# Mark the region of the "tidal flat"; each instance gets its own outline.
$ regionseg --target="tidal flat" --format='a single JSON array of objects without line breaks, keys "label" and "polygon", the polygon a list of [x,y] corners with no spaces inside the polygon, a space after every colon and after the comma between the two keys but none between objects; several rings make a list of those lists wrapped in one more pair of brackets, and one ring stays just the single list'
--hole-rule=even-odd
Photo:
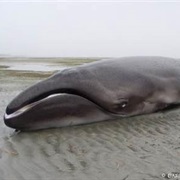
[{"label": "tidal flat", "polygon": [[5,180],[102,180],[153,180],[166,179],[161,175],[175,172],[180,174],[180,109],[174,109],[151,114],[127,118],[123,118],[111,121],[102,122],[86,125],[52,129],[30,132],[25,132],[15,133],[14,130],[9,128],[4,125],[3,118],[6,106],[15,96],[28,87],[48,77],[59,70],[73,66],[98,60],[98,58],[88,59],[90,58],[0,58],[0,128],[0,179]]}]

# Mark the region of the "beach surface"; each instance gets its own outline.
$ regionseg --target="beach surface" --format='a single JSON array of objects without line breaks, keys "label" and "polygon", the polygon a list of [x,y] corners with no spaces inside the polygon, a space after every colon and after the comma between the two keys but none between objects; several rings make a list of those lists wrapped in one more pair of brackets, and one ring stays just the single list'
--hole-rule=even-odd
[{"label": "beach surface", "polygon": [[7,105],[16,95],[28,87],[48,77],[59,70],[72,66],[97,60],[96,58],[92,59],[64,58],[7,58],[0,58],[0,155],[0,179],[3,180],[103,180],[154,180],[165,179],[169,176],[174,179],[173,175],[180,173],[180,109],[176,109],[145,115],[128,118],[124,118],[115,120],[79,126],[44,130],[32,132],[27,132],[15,133],[13,129],[6,127],[3,121],[3,116]]}]

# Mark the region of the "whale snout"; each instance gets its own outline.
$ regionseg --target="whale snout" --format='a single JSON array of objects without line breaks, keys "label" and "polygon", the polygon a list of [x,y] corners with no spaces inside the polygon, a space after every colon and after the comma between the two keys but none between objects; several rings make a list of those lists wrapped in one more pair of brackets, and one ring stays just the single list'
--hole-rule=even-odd
[{"label": "whale snout", "polygon": [[5,125],[11,128],[18,130],[24,131],[31,130],[30,125],[28,121],[25,120],[27,119],[23,119],[19,116],[20,117],[16,117],[8,118],[6,113],[4,116],[4,121]]},{"label": "whale snout", "polygon": [[56,116],[60,117],[61,109],[64,99],[62,98],[62,94],[55,94],[57,95],[52,95],[32,103],[28,104],[14,112],[9,114],[6,112],[4,116],[4,122],[8,127],[19,130],[24,131],[40,129],[42,129],[53,126],[54,120]]},{"label": "whale snout", "polygon": [[5,125],[11,128],[17,129],[15,128],[17,128],[17,124],[15,123],[14,123],[13,119],[8,119],[6,118],[7,114],[5,114],[4,117],[4,121]]}]

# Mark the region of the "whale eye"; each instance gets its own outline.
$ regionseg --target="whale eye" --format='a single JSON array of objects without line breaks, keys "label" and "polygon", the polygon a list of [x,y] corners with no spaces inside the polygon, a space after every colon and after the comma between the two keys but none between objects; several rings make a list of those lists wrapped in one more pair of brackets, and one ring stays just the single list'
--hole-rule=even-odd
[{"label": "whale eye", "polygon": [[117,100],[119,101],[119,102],[115,104],[114,103],[113,111],[118,112],[124,111],[128,109],[125,108],[127,108],[129,103],[129,99],[121,98]]},{"label": "whale eye", "polygon": [[122,108],[126,107],[127,103],[128,102],[125,102],[122,104],[121,105]]},{"label": "whale eye", "polygon": [[125,108],[128,104],[128,101],[125,100],[121,102],[120,105],[121,108]]}]

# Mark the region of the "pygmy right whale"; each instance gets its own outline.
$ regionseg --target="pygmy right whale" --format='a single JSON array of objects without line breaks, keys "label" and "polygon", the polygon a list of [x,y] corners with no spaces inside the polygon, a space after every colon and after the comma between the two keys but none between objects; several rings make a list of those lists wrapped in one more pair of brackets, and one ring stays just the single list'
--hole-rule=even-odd
[{"label": "pygmy right whale", "polygon": [[127,57],[102,60],[70,68],[65,69],[46,79],[30,87],[22,92],[10,102],[6,109],[4,117],[4,121],[6,125],[12,128],[24,131],[67,126],[74,125],[84,124],[123,117],[133,116],[137,115],[150,113],[158,111],[168,107],[174,104],[180,104],[180,60],[172,58],[158,57],[148,57],[141,56],[139,57]]}]

